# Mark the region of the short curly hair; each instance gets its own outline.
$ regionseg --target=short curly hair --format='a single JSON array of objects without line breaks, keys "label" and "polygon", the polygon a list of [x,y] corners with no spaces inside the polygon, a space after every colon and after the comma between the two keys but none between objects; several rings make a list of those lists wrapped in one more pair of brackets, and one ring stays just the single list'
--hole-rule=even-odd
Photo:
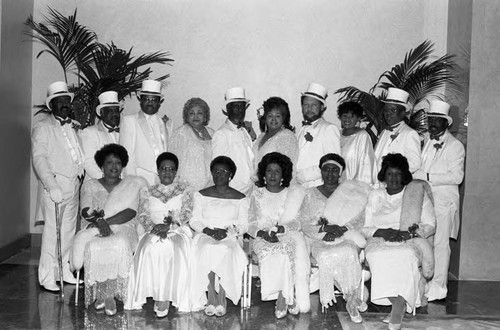
[{"label": "short curly hair", "polygon": [[363,107],[358,103],[353,101],[349,101],[343,103],[338,106],[337,110],[338,118],[340,119],[342,115],[348,113],[352,113],[357,116],[361,118],[363,117],[364,113]]},{"label": "short curly hair", "polygon": [[328,153],[320,158],[319,163],[319,168],[321,169],[323,165],[326,161],[332,160],[338,163],[342,166],[342,169],[340,170],[344,171],[346,166],[345,161],[340,155],[333,153]]},{"label": "short curly hair", "polygon": [[413,177],[409,169],[409,164],[406,157],[399,153],[391,153],[386,155],[382,158],[382,162],[381,169],[378,174],[377,177],[380,182],[384,182],[386,173],[389,168],[393,168],[398,169],[402,172],[403,177],[402,180],[402,184],[406,186],[408,184],[412,181]]},{"label": "short curly hair", "polygon": [[280,97],[273,96],[268,99],[263,103],[263,107],[264,113],[259,119],[259,127],[261,132],[265,132],[266,128],[266,117],[269,112],[274,109],[279,109],[283,117],[283,126],[287,129],[291,130],[294,133],[295,129],[290,123],[290,119],[291,117],[288,103]]},{"label": "short curly hair", "polygon": [[162,162],[166,160],[169,160],[173,162],[175,166],[175,169],[178,170],[179,162],[178,157],[174,154],[170,152],[163,152],[157,157],[156,162],[157,169],[159,169],[161,165]]},{"label": "short curly hair", "polygon": [[219,164],[226,165],[231,173],[231,178],[233,178],[236,172],[237,168],[236,164],[234,162],[230,157],[224,156],[218,156],[211,161],[210,166],[210,171],[212,172],[215,165]]},{"label": "short curly hair", "polygon": [[275,164],[279,165],[282,171],[282,180],[281,187],[289,187],[290,183],[292,179],[293,168],[293,164],[289,157],[285,155],[278,152],[272,152],[265,155],[259,163],[258,165],[257,174],[258,180],[255,184],[259,187],[265,187],[265,175],[267,167],[271,164]]},{"label": "short curly hair", "polygon": [[129,159],[127,151],[124,147],[118,144],[106,144],[99,150],[94,154],[94,159],[98,167],[101,168],[104,164],[106,158],[110,155],[112,155],[120,159],[123,167],[127,166]]},{"label": "short curly hair", "polygon": [[183,111],[183,120],[184,124],[188,124],[188,114],[191,109],[195,106],[199,106],[200,107],[204,110],[205,118],[204,122],[203,123],[204,126],[208,125],[208,124],[210,120],[210,109],[207,103],[203,99],[196,97],[194,97],[190,99],[184,104]]}]

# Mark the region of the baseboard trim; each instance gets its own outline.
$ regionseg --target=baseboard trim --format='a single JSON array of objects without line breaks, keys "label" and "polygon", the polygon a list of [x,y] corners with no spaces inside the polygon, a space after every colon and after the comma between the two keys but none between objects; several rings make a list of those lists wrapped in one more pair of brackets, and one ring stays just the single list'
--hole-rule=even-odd
[{"label": "baseboard trim", "polygon": [[2,247],[0,247],[0,262],[5,260],[18,253],[23,249],[28,248],[31,246],[31,234],[26,234],[26,235]]}]

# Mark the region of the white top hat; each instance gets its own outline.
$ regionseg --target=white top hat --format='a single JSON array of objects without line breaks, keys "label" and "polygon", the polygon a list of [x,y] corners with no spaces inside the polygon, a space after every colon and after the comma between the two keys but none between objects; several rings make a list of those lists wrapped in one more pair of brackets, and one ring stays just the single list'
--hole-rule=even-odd
[{"label": "white top hat", "polygon": [[393,104],[400,105],[404,106],[407,111],[409,107],[408,103],[409,93],[401,89],[391,87],[391,88],[388,89],[388,93],[386,99],[381,101],[387,104]]},{"label": "white top hat", "polygon": [[449,114],[450,105],[447,103],[443,101],[437,100],[433,100],[431,101],[430,102],[430,107],[427,113],[427,116],[432,117],[439,117],[447,119],[448,123],[448,126],[452,125],[453,121]]},{"label": "white top hat", "polygon": [[109,91],[101,93],[98,97],[99,101],[100,104],[96,107],[96,111],[99,116],[101,115],[101,109],[106,107],[117,106],[119,107],[120,105],[118,98],[118,93],[114,91]]},{"label": "white top hat", "polygon": [[141,90],[137,92],[138,96],[140,97],[144,95],[147,96],[159,96],[162,100],[164,96],[165,95],[161,94],[162,84],[161,82],[154,80],[143,80]]},{"label": "white top hat", "polygon": [[225,99],[226,105],[233,102],[245,102],[246,104],[250,103],[250,100],[246,98],[246,96],[245,89],[241,87],[235,87],[228,89],[225,94]]},{"label": "white top hat", "polygon": [[69,91],[66,83],[62,81],[58,81],[49,85],[47,91],[46,105],[48,109],[51,109],[50,105],[50,101],[55,98],[57,97],[64,96],[70,96],[72,102],[74,97],[74,93],[70,93]]},{"label": "white top hat", "polygon": [[305,96],[307,96],[316,99],[320,101],[325,105],[326,103],[326,98],[328,97],[327,90],[325,87],[319,84],[311,82],[308,87],[306,92],[305,92],[300,95]]}]

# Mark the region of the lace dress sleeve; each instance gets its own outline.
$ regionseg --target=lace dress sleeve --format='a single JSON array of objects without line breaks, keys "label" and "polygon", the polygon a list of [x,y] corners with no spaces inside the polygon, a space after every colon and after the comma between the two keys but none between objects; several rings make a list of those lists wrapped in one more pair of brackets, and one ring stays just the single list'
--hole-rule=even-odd
[{"label": "lace dress sleeve", "polygon": [[141,189],[139,196],[139,205],[137,213],[137,217],[138,221],[143,227],[146,232],[149,232],[155,226],[151,218],[149,204],[150,192],[148,186]]}]

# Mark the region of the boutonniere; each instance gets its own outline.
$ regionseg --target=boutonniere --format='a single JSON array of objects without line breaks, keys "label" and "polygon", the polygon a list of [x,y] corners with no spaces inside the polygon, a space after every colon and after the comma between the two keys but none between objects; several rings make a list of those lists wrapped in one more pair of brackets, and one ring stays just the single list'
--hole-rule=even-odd
[{"label": "boutonniere", "polygon": [[313,141],[313,137],[308,131],[304,136],[304,137],[306,141],[311,142]]},{"label": "boutonniere", "polygon": [[397,137],[399,134],[399,132],[398,132],[396,133],[395,133],[391,135],[390,134],[391,141],[394,141]]},{"label": "boutonniere", "polygon": [[438,150],[441,149],[443,147],[444,141],[440,143],[435,143],[434,146],[436,149],[436,151],[440,151]]},{"label": "boutonniere", "polygon": [[77,130],[83,129],[82,128],[80,124],[75,122],[72,122],[72,129]]}]

